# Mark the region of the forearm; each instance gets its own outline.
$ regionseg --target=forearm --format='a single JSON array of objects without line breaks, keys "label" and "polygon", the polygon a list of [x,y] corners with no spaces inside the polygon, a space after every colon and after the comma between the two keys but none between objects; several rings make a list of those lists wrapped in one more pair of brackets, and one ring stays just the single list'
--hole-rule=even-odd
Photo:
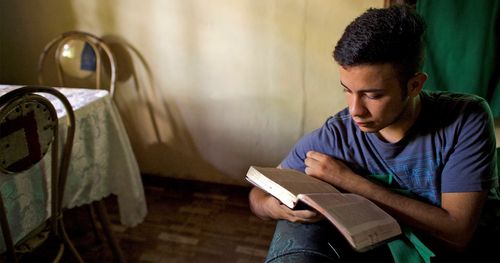
[{"label": "forearm", "polygon": [[462,209],[471,211],[469,213],[458,211],[454,211],[452,207],[438,207],[391,191],[360,176],[352,176],[350,182],[344,184],[343,188],[347,191],[359,194],[373,201],[395,217],[400,221],[422,232],[427,233],[436,238],[444,242],[447,246],[458,249],[465,247],[472,236],[474,232],[478,217],[473,215],[480,213],[480,208],[466,206],[472,204],[467,201],[463,202]]},{"label": "forearm", "polygon": [[269,198],[269,194],[256,187],[253,187],[250,192],[249,195],[249,201],[250,207],[253,213],[260,218],[263,219],[267,220],[272,219],[269,214],[269,213],[265,208],[264,204],[265,204],[267,198]]}]

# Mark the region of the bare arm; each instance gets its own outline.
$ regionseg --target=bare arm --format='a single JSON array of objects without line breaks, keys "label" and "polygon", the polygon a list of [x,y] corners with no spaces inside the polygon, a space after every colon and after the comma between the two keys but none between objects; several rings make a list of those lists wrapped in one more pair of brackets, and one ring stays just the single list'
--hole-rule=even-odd
[{"label": "bare arm", "polygon": [[393,192],[356,174],[341,162],[321,153],[311,151],[307,155],[305,162],[306,166],[306,173],[328,182],[346,191],[359,194],[377,203],[383,208],[401,221],[417,229],[430,234],[438,240],[442,241],[445,245],[454,249],[462,249],[468,244],[475,230],[484,201],[488,191],[478,192],[450,193],[442,193],[441,207],[437,207]]}]

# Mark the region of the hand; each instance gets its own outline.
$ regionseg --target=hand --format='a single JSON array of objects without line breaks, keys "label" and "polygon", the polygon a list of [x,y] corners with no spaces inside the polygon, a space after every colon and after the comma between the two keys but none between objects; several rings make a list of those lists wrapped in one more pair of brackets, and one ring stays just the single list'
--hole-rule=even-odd
[{"label": "hand", "polygon": [[287,220],[291,222],[304,223],[311,223],[319,221],[324,218],[320,213],[310,210],[293,210],[284,205],[277,199],[258,188],[254,187],[250,193],[250,206],[252,210],[255,214],[261,218],[266,219],[273,219],[277,220],[282,219]]},{"label": "hand", "polygon": [[305,173],[309,175],[317,178],[327,182],[333,185],[347,190],[347,184],[355,175],[349,167],[348,167],[342,162],[322,153],[313,151],[308,151],[304,162],[306,166]]},{"label": "hand", "polygon": [[270,217],[274,219],[282,219],[297,223],[311,223],[319,221],[324,218],[321,214],[313,210],[293,210],[283,204],[277,199],[272,196],[269,196],[265,204],[269,213]]}]

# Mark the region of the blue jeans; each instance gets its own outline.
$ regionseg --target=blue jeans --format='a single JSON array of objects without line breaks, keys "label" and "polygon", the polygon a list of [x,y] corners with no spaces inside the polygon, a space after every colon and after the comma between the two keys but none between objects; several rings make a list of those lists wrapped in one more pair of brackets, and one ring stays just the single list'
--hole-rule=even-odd
[{"label": "blue jeans", "polygon": [[282,220],[277,223],[275,231],[265,263],[272,263],[297,262],[305,263],[312,262],[340,262],[353,261],[360,262],[364,261],[369,262],[393,262],[392,257],[386,245],[364,253],[358,253],[353,250],[343,238],[339,232],[333,227],[329,221],[324,220],[317,223],[309,224],[293,223]]}]

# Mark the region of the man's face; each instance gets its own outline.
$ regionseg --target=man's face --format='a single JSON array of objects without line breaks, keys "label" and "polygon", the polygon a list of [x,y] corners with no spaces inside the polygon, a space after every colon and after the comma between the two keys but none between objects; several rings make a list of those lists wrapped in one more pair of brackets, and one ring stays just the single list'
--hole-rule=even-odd
[{"label": "man's face", "polygon": [[375,65],[361,65],[344,68],[340,66],[340,78],[344,91],[350,114],[357,125],[364,132],[378,132],[386,128],[396,127],[401,123],[408,108],[408,99],[405,95],[403,99],[403,93],[397,73],[391,64],[377,64]]}]

